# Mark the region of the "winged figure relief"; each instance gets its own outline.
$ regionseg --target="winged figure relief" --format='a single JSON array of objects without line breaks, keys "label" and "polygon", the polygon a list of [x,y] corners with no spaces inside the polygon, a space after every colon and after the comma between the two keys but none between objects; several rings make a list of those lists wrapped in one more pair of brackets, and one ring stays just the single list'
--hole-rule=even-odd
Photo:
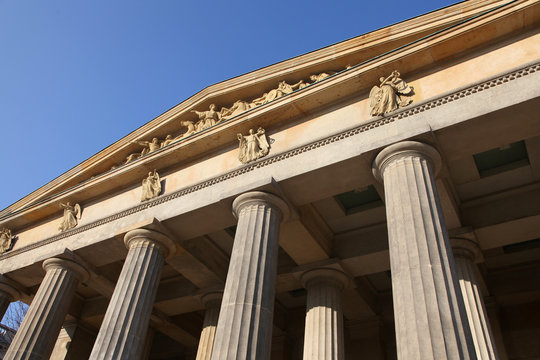
[{"label": "winged figure relief", "polygon": [[59,228],[60,231],[65,231],[75,227],[80,219],[81,218],[82,210],[78,203],[73,205],[69,202],[65,204],[60,204],[64,209],[63,218]]},{"label": "winged figure relief", "polygon": [[399,107],[403,107],[410,104],[413,100],[409,97],[414,94],[414,89],[401,79],[399,71],[393,71],[391,75],[386,78],[380,77],[380,86],[374,86],[370,92],[369,96],[370,98],[371,116],[379,116],[395,110]]},{"label": "winged figure relief", "polygon": [[152,199],[158,196],[162,189],[160,176],[154,168],[154,172],[149,172],[146,178],[142,182],[142,189],[141,202]]},{"label": "winged figure relief", "polygon": [[11,232],[11,230],[4,228],[0,231],[0,254],[5,252],[11,249],[13,241],[13,236]]},{"label": "winged figure relief", "polygon": [[249,129],[249,134],[245,136],[241,134],[236,134],[239,141],[239,154],[238,156],[240,161],[245,164],[258,159],[268,154],[270,146],[266,138],[265,129],[259,128],[255,134],[253,129]]}]

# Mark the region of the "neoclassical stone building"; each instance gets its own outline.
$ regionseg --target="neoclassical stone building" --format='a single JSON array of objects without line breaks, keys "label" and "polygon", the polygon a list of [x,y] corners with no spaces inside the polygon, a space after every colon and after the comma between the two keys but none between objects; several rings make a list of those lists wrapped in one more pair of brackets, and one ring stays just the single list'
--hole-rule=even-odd
[{"label": "neoclassical stone building", "polygon": [[473,0],[442,9],[206,88],[19,201],[0,212],[0,309],[3,313],[11,301],[22,300],[31,306],[4,359],[390,359],[540,359],[540,2],[536,0]]}]

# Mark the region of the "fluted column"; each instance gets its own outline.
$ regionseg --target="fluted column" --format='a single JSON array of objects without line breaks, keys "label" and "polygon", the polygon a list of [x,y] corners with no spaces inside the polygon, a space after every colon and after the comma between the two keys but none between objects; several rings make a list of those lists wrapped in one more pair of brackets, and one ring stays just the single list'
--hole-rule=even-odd
[{"label": "fluted column", "polygon": [[216,291],[204,294],[201,299],[206,308],[202,330],[199,342],[196,360],[210,360],[211,358],[215,335],[219,314],[221,302],[223,295],[223,291]]},{"label": "fluted column", "polygon": [[340,294],[349,281],[348,276],[339,270],[328,268],[319,268],[308,271],[302,275],[301,280],[304,286],[307,290],[307,301],[303,359],[306,360],[344,360],[343,318],[341,301],[342,295]]},{"label": "fluted column", "polygon": [[480,250],[477,244],[471,240],[463,238],[452,238],[451,242],[456,264],[456,270],[467,314],[468,321],[470,326],[474,342],[476,353],[478,359],[498,359],[495,344],[484,303],[479,287],[479,281],[475,261],[481,254]]},{"label": "fluted column", "polygon": [[261,192],[251,192],[238,196],[233,203],[233,210],[238,220],[235,238],[218,323],[212,356],[212,360],[241,359],[265,360],[270,358],[277,263],[279,228],[281,220],[287,217],[288,211],[287,205],[279,198],[273,195]]},{"label": "fluted column", "polygon": [[395,319],[397,352],[399,360],[410,359],[472,359],[476,358],[471,334],[455,271],[455,266],[435,184],[435,175],[441,164],[440,154],[432,147],[415,141],[406,141],[386,147],[376,158],[374,164],[374,175],[383,180],[384,184]]},{"label": "fluted column", "polygon": [[107,310],[90,357],[93,360],[101,359],[130,360],[138,359],[142,354],[151,314],[165,257],[174,251],[175,245],[168,237],[156,231],[143,229],[129,231],[125,236],[124,241],[129,250]]},{"label": "fluted column", "polygon": [[70,304],[75,293],[79,281],[84,281],[88,276],[88,272],[79,264],[72,260],[57,258],[52,258],[44,261],[43,266],[46,272],[45,276],[9,348],[4,359],[48,359],[51,354]]},{"label": "fluted column", "polygon": [[6,312],[11,302],[12,302],[20,298],[21,295],[14,282],[2,275],[0,275],[0,320],[2,319]]}]

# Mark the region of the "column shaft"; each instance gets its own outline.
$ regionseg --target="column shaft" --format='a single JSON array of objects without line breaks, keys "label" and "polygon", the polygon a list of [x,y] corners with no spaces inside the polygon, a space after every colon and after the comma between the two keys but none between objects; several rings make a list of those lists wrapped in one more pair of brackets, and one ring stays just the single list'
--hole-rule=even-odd
[{"label": "column shaft", "polygon": [[318,269],[307,272],[302,278],[307,290],[307,301],[303,360],[344,360],[343,318],[341,299],[341,292],[348,279],[346,275],[339,271],[330,269]]},{"label": "column shaft", "polygon": [[80,265],[70,260],[53,258],[45,261],[43,266],[46,271],[45,276],[6,354],[4,359],[48,359],[52,352],[63,322],[79,281],[88,275]]},{"label": "column shaft", "polygon": [[101,359],[130,360],[139,359],[142,353],[150,318],[165,257],[171,247],[172,242],[162,234],[149,230],[140,229],[128,232],[124,238],[129,250],[107,310],[90,357],[91,360]]},{"label": "column shaft", "polygon": [[287,207],[284,202],[275,196],[260,192],[251,192],[238,197],[233,204],[233,208],[238,218],[238,223],[217,327],[212,356],[212,360],[243,359],[269,360],[272,334],[275,284],[277,268],[278,242],[280,222]]},{"label": "column shaft", "polygon": [[206,310],[203,324],[203,328],[201,334],[199,343],[198,348],[196,360],[210,360],[211,358],[215,335],[219,314],[219,307],[213,307]]},{"label": "column shaft", "polygon": [[210,360],[212,355],[213,347],[218,320],[221,302],[223,295],[223,290],[215,290],[213,291],[208,291],[201,297],[201,301],[204,303],[206,310],[201,334],[197,351],[196,360]]},{"label": "column shaft", "polygon": [[440,165],[440,156],[434,148],[417,142],[407,141],[390,146],[379,154],[375,162],[376,169],[384,180],[395,320],[398,359],[467,359],[476,358],[469,327],[455,272],[453,259],[435,185],[433,166]]},{"label": "column shaft", "polygon": [[472,253],[470,254],[464,249],[454,249],[457,274],[467,314],[468,321],[470,326],[477,356],[478,359],[498,359],[491,329],[481,293],[479,287],[479,281],[477,275]]}]

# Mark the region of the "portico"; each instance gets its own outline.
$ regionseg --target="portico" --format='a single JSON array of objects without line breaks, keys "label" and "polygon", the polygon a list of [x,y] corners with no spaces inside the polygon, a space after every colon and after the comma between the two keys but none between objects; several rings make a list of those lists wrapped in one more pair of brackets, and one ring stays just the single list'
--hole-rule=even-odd
[{"label": "portico", "polygon": [[[540,286],[530,274],[540,274],[540,201],[540,123],[537,116],[540,100],[538,2],[472,1],[423,16],[424,28],[415,19],[390,27],[396,37],[387,37],[388,29],[367,34],[364,42],[354,39],[211,86],[86,161],[82,171],[71,171],[0,213],[0,225],[14,233],[12,248],[0,254],[0,306],[32,294],[30,311],[5,358],[49,358],[63,323],[76,322],[93,346],[67,348],[61,358],[120,359],[339,359],[364,357],[368,359],[506,359],[540,356],[540,348],[529,341],[540,332]],[[372,103],[385,96],[397,97],[396,108],[374,116]],[[157,144],[163,138],[163,146],[146,149],[144,140]],[[58,229],[65,216],[71,216],[68,229]],[[381,77],[400,85],[387,89]],[[30,327],[36,335],[23,335]]]}]

